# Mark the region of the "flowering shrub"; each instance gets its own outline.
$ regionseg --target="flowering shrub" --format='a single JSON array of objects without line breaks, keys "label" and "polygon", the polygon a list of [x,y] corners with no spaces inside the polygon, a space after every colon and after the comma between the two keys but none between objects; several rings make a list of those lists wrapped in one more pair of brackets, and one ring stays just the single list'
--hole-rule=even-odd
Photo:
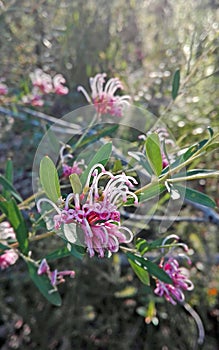
[{"label": "flowering shrub", "polygon": [[[0,199],[1,220],[0,235],[0,268],[5,269],[14,264],[20,256],[26,264],[31,278],[45,298],[54,305],[61,305],[61,298],[57,286],[64,281],[65,276],[78,278],[73,270],[51,271],[48,258],[58,259],[70,255],[80,259],[88,254],[89,258],[109,258],[113,254],[123,253],[133,270],[143,284],[151,287],[155,295],[163,297],[172,304],[180,303],[184,305],[185,298],[184,292],[193,290],[193,285],[188,276],[187,263],[191,261],[187,256],[188,248],[176,235],[162,234],[155,241],[148,241],[141,237],[141,232],[136,232],[135,225],[129,220],[125,221],[125,216],[138,215],[137,210],[144,210],[143,205],[153,199],[158,201],[162,199],[168,206],[168,200],[188,200],[210,208],[216,208],[216,202],[205,194],[185,185],[185,181],[218,177],[219,171],[193,168],[195,164],[218,146],[218,135],[209,127],[208,137],[179,151],[174,149],[175,145],[165,128],[158,127],[153,130],[141,130],[135,140],[135,149],[130,151],[127,156],[119,158],[121,154],[113,144],[115,131],[118,126],[116,118],[110,126],[102,123],[99,131],[97,121],[100,122],[102,115],[107,118],[120,117],[122,121],[130,104],[130,95],[119,96],[115,94],[118,89],[122,89],[123,85],[118,78],[112,78],[105,82],[106,74],[102,73],[90,79],[91,97],[81,85],[77,90],[83,93],[89,103],[94,106],[94,116],[89,126],[80,137],[71,137],[69,144],[61,143],[55,163],[47,154],[41,159],[39,171],[39,191],[29,198],[23,200],[14,188],[12,180],[12,161],[7,162],[5,174],[0,176],[2,191]],[[43,95],[51,93],[63,95],[68,93],[68,88],[64,86],[65,80],[60,73],[52,77],[40,69],[36,69],[30,76],[33,88],[31,93],[23,97],[23,102],[38,106],[43,106]],[[36,260],[30,248],[30,242],[51,238],[57,234],[64,245],[50,254],[42,254],[41,260]],[[38,224],[29,228],[21,210],[28,205],[33,206],[36,198],[36,209],[31,220]],[[83,159],[79,157],[84,144],[92,144],[94,139],[104,144],[96,150],[86,150]],[[174,82],[174,100],[178,95],[180,80]],[[182,258],[186,257],[184,269],[179,267]],[[2,86],[2,94],[6,93],[6,87]],[[169,152],[168,145],[173,148],[174,152]],[[142,168],[140,176],[137,169]],[[186,253],[181,253],[182,248]],[[148,253],[153,251],[152,256]]]}]

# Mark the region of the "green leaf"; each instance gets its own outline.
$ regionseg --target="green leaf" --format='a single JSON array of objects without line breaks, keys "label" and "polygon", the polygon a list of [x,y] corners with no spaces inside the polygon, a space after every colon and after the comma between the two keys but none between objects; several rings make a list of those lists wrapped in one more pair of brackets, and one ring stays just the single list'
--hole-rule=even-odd
[{"label": "green leaf", "polygon": [[55,203],[56,203],[61,196],[60,186],[59,182],[58,173],[56,168],[52,160],[47,156],[46,156],[41,160],[40,167],[40,181],[43,188],[45,192],[49,199]]},{"label": "green leaf", "polygon": [[163,237],[148,243],[145,239],[139,238],[137,241],[135,245],[137,249],[140,253],[142,255],[143,255],[147,252],[152,250],[157,249],[161,247],[164,240],[164,238]]},{"label": "green leaf", "polygon": [[174,101],[178,95],[180,84],[180,69],[177,69],[174,74],[172,84],[172,97]]},{"label": "green leaf", "polygon": [[55,290],[51,283],[51,282],[47,275],[38,275],[37,271],[38,267],[34,262],[25,260],[28,266],[29,273],[32,280],[36,286],[45,298],[52,304],[56,306],[61,306],[62,302],[59,292]]},{"label": "green leaf", "polygon": [[95,164],[100,163],[103,165],[105,165],[108,161],[111,155],[112,151],[112,144],[111,142],[102,146],[97,152],[91,160],[86,169],[82,174],[80,178],[80,179],[82,186],[84,186],[86,182],[88,175],[91,169]]},{"label": "green leaf", "polygon": [[4,244],[0,243],[0,255],[2,253],[1,250],[4,251],[12,248],[10,248],[10,247]]},{"label": "green leaf", "polygon": [[150,280],[148,272],[140,267],[139,265],[135,264],[132,260],[128,259],[129,262],[133,270],[143,284],[148,285],[150,285]]},{"label": "green leaf", "polygon": [[153,175],[153,171],[146,157],[143,153],[139,152],[128,152],[128,153],[132,158],[136,159],[141,166],[151,175]]},{"label": "green leaf", "polygon": [[5,177],[8,181],[9,182],[12,184],[13,184],[13,164],[11,159],[8,159],[6,163]]},{"label": "green leaf", "polygon": [[145,239],[139,238],[138,238],[136,243],[135,246],[137,250],[138,250],[141,255],[144,255],[148,250],[149,244]]},{"label": "green leaf", "polygon": [[174,188],[183,196],[188,200],[211,208],[215,208],[216,206],[216,205],[215,201],[205,194],[196,190],[187,187],[186,189],[184,186],[176,185],[174,183]]},{"label": "green leaf", "polygon": [[70,182],[73,190],[73,193],[78,194],[80,194],[82,191],[82,186],[79,176],[76,174],[71,174],[69,177]]},{"label": "green leaf", "polygon": [[209,126],[208,125],[207,129],[209,133],[211,138],[214,136],[214,132],[212,128]]},{"label": "green leaf", "polygon": [[28,230],[24,219],[14,199],[13,198],[8,201],[0,201],[0,209],[6,216],[8,220],[14,229],[15,233],[16,233],[16,237],[19,244],[20,249],[23,254],[27,254],[28,252]]},{"label": "green leaf", "polygon": [[213,143],[206,147],[206,152],[210,152],[216,149],[219,149],[219,142],[214,142],[216,143]]},{"label": "green leaf", "polygon": [[120,159],[115,159],[115,161],[113,163],[113,168],[112,172],[115,173],[122,171],[123,168],[122,163]]},{"label": "green leaf", "polygon": [[[139,194],[139,192],[137,195],[139,202],[147,201],[157,196],[159,197],[162,193],[166,191],[166,189],[165,185],[156,182],[153,184],[151,184],[151,186],[147,188]],[[130,198],[122,205],[127,206],[129,206],[134,204],[134,198]]]},{"label": "green leaf", "polygon": [[161,174],[162,170],[162,157],[160,147],[161,149],[159,137],[157,133],[151,133],[147,138],[145,142],[145,145],[147,157],[150,165],[153,170],[155,175],[159,176]]},{"label": "green leaf", "polygon": [[69,243],[68,242],[67,247],[69,250],[70,254],[74,256],[74,257],[78,259],[82,259],[84,256],[86,252],[86,251],[85,247],[75,244]]},{"label": "green leaf", "polygon": [[129,252],[126,253],[126,254],[129,260],[130,259],[131,260],[141,268],[145,270],[150,274],[157,278],[161,281],[168,284],[172,284],[172,280],[166,272],[156,264],[151,261],[147,259]]},{"label": "green leaf", "polygon": [[92,134],[85,138],[79,145],[80,148],[82,148],[82,146],[85,150],[85,146],[89,145],[93,143],[98,140],[99,140],[103,137],[108,136],[113,137],[115,134],[119,126],[119,124],[114,125],[112,124],[104,124],[104,128],[102,124],[100,125],[95,125],[93,129],[92,130]]},{"label": "green leaf", "polygon": [[201,141],[200,142],[193,145],[188,148],[185,152],[185,153],[178,157],[176,159],[171,165],[170,167],[169,166],[165,168],[162,172],[162,174],[165,174],[169,169],[169,168],[174,169],[176,167],[190,158],[199,150],[209,141],[206,139],[205,139]]},{"label": "green leaf", "polygon": [[68,248],[66,247],[68,246],[63,246],[65,247],[62,247],[50,253],[45,256],[45,259],[48,261],[59,259],[71,255],[71,254]]},{"label": "green leaf", "polygon": [[22,199],[18,192],[15,189],[9,180],[4,177],[4,176],[0,174],[0,183],[3,187],[4,191],[3,192],[3,197],[4,195],[6,199],[9,199],[8,193],[9,194],[14,197],[14,198],[20,202],[22,202]]},{"label": "green leaf", "polygon": [[191,169],[193,170],[188,170],[185,175],[184,171],[183,173],[174,174],[172,177],[173,178],[175,178],[189,176],[197,175],[201,174],[199,175],[208,174],[215,174],[215,170],[211,169]]},{"label": "green leaf", "polygon": [[158,196],[165,191],[166,191],[166,189],[165,185],[157,183],[154,183],[154,184],[144,191],[140,193],[139,200],[139,202],[141,202],[149,200],[157,196]]}]

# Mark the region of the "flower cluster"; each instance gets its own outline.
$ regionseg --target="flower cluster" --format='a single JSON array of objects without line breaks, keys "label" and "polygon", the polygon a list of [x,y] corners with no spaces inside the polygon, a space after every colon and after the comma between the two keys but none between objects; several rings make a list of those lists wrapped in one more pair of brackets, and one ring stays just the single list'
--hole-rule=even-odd
[{"label": "flower cluster", "polygon": [[[42,199],[38,201],[38,208],[40,211],[40,205],[42,201],[50,202],[56,210],[58,214],[54,216],[54,221],[55,229],[59,229],[62,224],[67,224],[76,223],[82,228],[84,235],[84,243],[88,250],[90,257],[94,256],[96,251],[100,257],[104,257],[106,251],[109,253],[117,252],[121,243],[127,243],[132,240],[133,235],[130,229],[121,225],[120,220],[120,213],[118,209],[118,201],[126,202],[130,196],[134,199],[136,205],[138,202],[137,196],[129,190],[138,182],[134,178],[125,174],[115,175],[108,171],[100,164],[96,164],[90,170],[84,190],[82,194],[74,193],[69,194],[66,199],[64,208],[61,209],[47,199]],[[105,179],[105,187],[100,190],[100,181]],[[108,177],[108,182],[106,179]]]},{"label": "flower cluster", "polygon": [[[11,265],[15,264],[18,258],[18,255],[16,251],[12,249],[7,249],[9,250],[5,250],[0,256],[0,269],[3,270],[7,268]],[[15,233],[13,229],[7,221],[0,223],[0,240],[2,244],[6,244],[8,239],[14,239],[16,238]]]},{"label": "flower cluster", "polygon": [[66,160],[67,158],[72,159],[73,157],[71,153],[64,154],[64,152],[66,149],[70,149],[72,148],[68,145],[63,145],[60,150],[60,160],[62,168],[62,176],[63,178],[67,178],[72,174],[74,174],[81,175],[81,174],[83,170],[80,166],[84,166],[84,160],[78,161],[74,161],[71,167],[66,162]]},{"label": "flower cluster", "polygon": [[171,257],[165,262],[162,259],[159,266],[171,277],[173,284],[168,284],[163,282],[159,280],[156,281],[156,288],[154,291],[154,293],[161,297],[163,296],[168,301],[174,305],[176,305],[176,301],[181,302],[183,302],[185,298],[184,295],[183,290],[188,290],[189,291],[193,289],[194,287],[192,283],[183,273],[182,269],[179,268],[179,263],[175,258]]},{"label": "flower cluster", "polygon": [[64,276],[68,276],[72,278],[75,276],[75,271],[71,270],[58,271],[56,268],[54,271],[51,271],[46,259],[44,258],[41,262],[37,272],[39,276],[40,275],[44,275],[44,274],[48,276],[53,287],[55,287],[59,284],[65,282]]},{"label": "flower cluster", "polygon": [[66,86],[63,85],[66,81],[64,77],[60,74],[57,74],[53,77],[46,73],[42,70],[37,68],[34,72],[30,73],[30,77],[33,87],[31,93],[27,95],[23,96],[22,101],[26,104],[30,104],[33,106],[43,106],[44,102],[43,97],[45,94],[49,94],[52,93],[60,95],[64,95],[68,94],[69,90]]},{"label": "flower cluster", "polygon": [[123,89],[123,86],[121,82],[118,78],[113,78],[109,79],[107,83],[105,83],[106,74],[102,73],[90,78],[91,97],[87,92],[82,86],[78,86],[78,91],[81,91],[87,100],[89,104],[93,104],[99,116],[105,114],[109,114],[113,116],[121,117],[123,113],[124,108],[128,105],[131,98],[127,95],[122,96],[114,95],[118,89]]}]

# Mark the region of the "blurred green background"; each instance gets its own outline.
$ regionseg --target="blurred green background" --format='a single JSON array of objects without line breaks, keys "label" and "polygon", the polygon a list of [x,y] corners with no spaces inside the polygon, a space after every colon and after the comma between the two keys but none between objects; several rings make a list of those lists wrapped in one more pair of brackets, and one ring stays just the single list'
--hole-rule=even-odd
[{"label": "blurred green background", "polygon": [[[88,78],[100,72],[106,72],[109,77],[118,76],[124,83],[126,92],[132,95],[134,103],[163,118],[164,122],[174,134],[179,146],[184,146],[203,137],[209,124],[215,131],[219,131],[218,98],[218,35],[218,0],[111,0],[66,1],[46,0],[0,0],[0,78],[4,77],[10,89],[9,94],[17,97],[17,101],[6,97],[0,101],[11,114],[0,113],[0,170],[3,171],[7,157],[12,157],[15,167],[15,185],[24,197],[31,194],[31,173],[33,158],[38,144],[45,130],[45,122],[25,113],[15,116],[21,91],[25,91],[29,73],[38,67],[46,71],[62,73],[66,78],[70,93],[66,96],[49,97],[40,111],[58,118],[86,103],[77,90],[77,85],[83,85],[88,88]],[[60,288],[64,304],[60,309],[49,305],[31,283],[21,262],[0,274],[0,347],[4,350],[14,349],[65,350],[75,349],[118,350],[149,350],[156,349],[169,350],[194,349],[217,350],[219,346],[219,279],[218,226],[210,223],[179,222],[173,225],[171,232],[178,234],[194,250],[191,277],[195,285],[195,291],[186,295],[187,300],[202,318],[206,332],[205,344],[199,348],[196,343],[197,331],[194,321],[181,306],[173,306],[155,297],[152,292],[141,285],[126,264],[117,255],[109,261],[88,258],[82,261],[65,258],[58,266],[76,269],[77,278],[66,282]],[[219,205],[218,179],[210,179],[196,183],[197,188],[212,196]],[[181,71],[181,96],[167,109],[171,101],[171,87],[173,74],[179,67]],[[219,155],[217,150],[202,161],[201,167],[219,169]],[[182,216],[200,216],[203,214],[186,205],[182,210]],[[147,238],[156,237],[156,221],[144,230]],[[38,243],[38,253],[47,248],[44,243]],[[60,243],[58,237],[49,248],[56,248]]]}]

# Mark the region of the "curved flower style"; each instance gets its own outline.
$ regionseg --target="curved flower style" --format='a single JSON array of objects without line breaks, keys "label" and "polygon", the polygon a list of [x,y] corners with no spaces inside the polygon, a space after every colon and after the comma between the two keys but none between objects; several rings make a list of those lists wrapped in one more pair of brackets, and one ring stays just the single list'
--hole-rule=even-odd
[{"label": "curved flower style", "polygon": [[69,90],[66,86],[63,85],[66,81],[64,77],[60,74],[58,74],[54,76],[53,81],[54,91],[52,91],[56,94],[60,95],[64,95],[68,94]]},{"label": "curved flower style", "polygon": [[56,268],[54,271],[51,271],[49,266],[45,258],[41,261],[41,262],[37,272],[39,276],[40,275],[46,274],[49,278],[53,287],[55,287],[59,284],[65,282],[64,276],[68,276],[72,278],[75,276],[75,271],[71,270],[58,271]]},{"label": "curved flower style", "polygon": [[[5,250],[3,254],[1,255],[0,256],[0,269],[3,270],[7,268],[11,265],[15,264],[18,258],[18,255],[16,251],[12,249],[8,249],[10,250]],[[15,233],[13,229],[7,221],[0,223],[0,240],[3,244],[6,243],[7,243],[7,239],[14,239],[16,238]]]},{"label": "curved flower style", "polygon": [[156,281],[156,288],[154,291],[154,293],[161,297],[164,296],[166,300],[173,304],[174,305],[176,305],[176,301],[181,302],[183,302],[185,298],[184,295],[183,290],[192,290],[194,287],[192,282],[183,274],[181,269],[179,268],[179,264],[177,260],[171,257],[164,264],[162,259],[159,266],[172,278],[173,284],[168,284],[163,282],[159,280]]},{"label": "curved flower style", "polygon": [[67,164],[66,163],[66,159],[68,158],[72,159],[73,157],[70,153],[64,154],[65,149],[71,149],[71,146],[70,146],[66,144],[62,146],[59,153],[60,155],[60,159],[62,167],[62,176],[65,178],[67,178],[72,174],[82,175],[81,174],[83,170],[83,169],[79,167],[84,165],[84,160],[78,161],[74,161],[72,166],[70,166]]},{"label": "curved flower style", "polygon": [[125,106],[129,105],[129,102],[131,98],[129,95],[119,96],[115,96],[115,92],[119,89],[123,89],[123,86],[121,82],[118,78],[113,78],[109,79],[105,85],[106,72],[101,74],[97,74],[95,77],[91,77],[89,81],[91,90],[91,97],[87,92],[82,86],[78,86],[78,91],[82,92],[89,104],[93,104],[96,110],[99,115],[105,114],[109,114],[113,116],[121,117]]},{"label": "curved flower style", "polygon": [[[118,251],[120,243],[128,243],[132,240],[133,236],[132,232],[126,227],[120,225],[120,213],[118,210],[118,201],[126,202],[129,196],[134,197],[134,203],[137,204],[138,202],[137,196],[129,190],[138,182],[133,177],[123,174],[114,176],[111,172],[106,171],[102,164],[96,164],[90,170],[84,190],[81,195],[72,193],[68,195],[65,202],[65,206],[62,210],[53,203],[47,199],[42,199],[38,201],[38,208],[40,211],[40,202],[45,201],[50,202],[56,210],[58,214],[54,216],[55,229],[59,229],[62,224],[66,224],[75,223],[79,224],[83,231],[84,235],[84,243],[88,250],[90,257],[94,256],[96,251],[100,257],[104,257],[105,251],[113,253]],[[110,177],[105,185],[104,189],[100,191],[100,180]],[[101,171],[97,172],[99,168]]]}]

